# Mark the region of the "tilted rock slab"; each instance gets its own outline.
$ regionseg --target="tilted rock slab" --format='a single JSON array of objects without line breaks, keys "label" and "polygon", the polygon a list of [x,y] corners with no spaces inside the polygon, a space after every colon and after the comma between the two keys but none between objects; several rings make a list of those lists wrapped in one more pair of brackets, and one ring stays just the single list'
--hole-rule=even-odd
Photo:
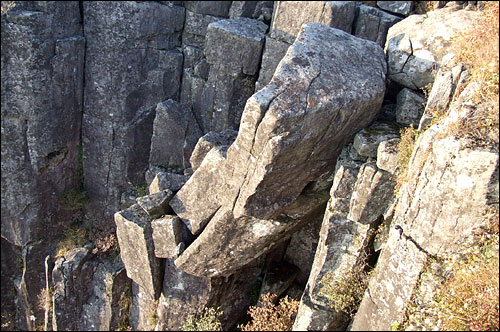
[{"label": "tilted rock slab", "polygon": [[427,12],[425,15],[412,15],[394,25],[389,29],[385,46],[388,62],[388,78],[410,89],[419,89],[434,81],[433,68],[438,67],[444,57],[451,53],[450,40],[460,32],[472,26],[480,12],[475,11],[459,10],[453,7],[448,7]]},{"label": "tilted rock slab", "polygon": [[161,267],[160,260],[155,255],[155,251],[153,239],[153,229],[151,224],[152,218],[137,203],[127,209],[115,213],[116,233],[120,248],[120,254],[127,272],[127,276],[135,282],[152,298],[158,298],[161,288]]},{"label": "tilted rock slab", "polygon": [[[252,96],[248,101],[243,114],[237,139],[229,148],[226,156],[222,155],[213,165],[204,166],[207,162],[208,155],[196,172],[171,201],[172,208],[184,220],[196,219],[201,207],[205,207],[204,216],[214,214],[205,230],[176,261],[178,267],[193,275],[225,275],[258,257],[289,233],[307,213],[297,200],[306,185],[324,173],[332,170],[338,153],[349,138],[372,121],[381,104],[385,90],[385,64],[384,55],[379,45],[350,35],[342,31],[314,23],[304,24],[302,31],[281,62],[270,84]],[[220,185],[209,187],[203,183],[215,169],[219,174],[217,180]],[[302,195],[305,201],[314,203],[308,206],[313,209],[324,202],[324,198]],[[193,211],[188,207],[197,206]]]}]

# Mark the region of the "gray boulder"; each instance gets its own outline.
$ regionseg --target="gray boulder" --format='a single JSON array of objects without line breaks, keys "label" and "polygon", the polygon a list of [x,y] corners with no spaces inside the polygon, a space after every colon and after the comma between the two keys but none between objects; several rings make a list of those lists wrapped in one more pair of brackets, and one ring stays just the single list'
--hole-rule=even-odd
[{"label": "gray boulder", "polygon": [[151,138],[151,146],[149,160],[149,165],[160,165],[164,167],[181,167],[186,168],[190,167],[189,159],[198,139],[202,134],[194,116],[189,108],[185,105],[171,99],[160,103],[156,106],[156,114],[153,125],[153,134]]},{"label": "gray boulder", "polygon": [[228,146],[232,144],[236,138],[237,134],[237,131],[230,129],[220,132],[210,132],[201,137],[198,141],[191,156],[190,162],[192,166],[193,171],[196,171],[198,169],[206,155],[213,147],[220,146]]},{"label": "gray boulder", "polygon": [[356,3],[348,1],[318,1],[314,2],[298,1],[278,1],[273,12],[273,19],[270,32],[270,37],[291,44],[293,43],[300,30],[302,25],[309,22],[314,22],[319,23],[351,33],[351,28],[355,15]]},{"label": "gray boulder", "polygon": [[377,1],[377,6],[382,9],[393,13],[408,16],[413,9],[413,1]]},{"label": "gray boulder", "polygon": [[369,127],[363,129],[355,135],[353,143],[353,147],[359,155],[363,156],[368,157],[376,158],[378,145],[382,142],[392,138],[396,138],[400,136],[398,126],[393,123],[383,122],[375,122]]},{"label": "gray boulder", "polygon": [[421,94],[407,88],[403,88],[397,95],[396,114],[396,121],[401,124],[406,125],[412,124],[414,128],[418,127],[421,118],[424,111],[426,101],[425,97]]},{"label": "gray boulder", "polygon": [[152,216],[164,214],[169,212],[169,207],[168,203],[175,193],[168,189],[137,198],[136,201],[139,205],[148,215]]},{"label": "gray boulder", "polygon": [[153,240],[153,230],[151,224],[152,219],[137,203],[125,210],[120,211],[115,214],[116,232],[118,241],[120,248],[120,254],[127,272],[127,276],[140,286],[140,287],[150,298],[157,299],[161,290],[161,274],[160,261],[155,255],[155,248]]},{"label": "gray boulder", "polygon": [[479,13],[475,11],[459,10],[452,6],[427,12],[425,15],[411,15],[390,28],[387,35],[387,42],[385,46],[388,65],[388,78],[410,89],[419,89],[434,81],[433,69],[439,66],[443,58],[451,54],[450,40],[460,32],[470,27],[476,20]]},{"label": "gray boulder", "polygon": [[390,173],[394,173],[398,165],[397,158],[397,148],[399,143],[401,139],[395,138],[385,141],[381,142],[378,147],[377,152],[377,157],[376,164],[379,169],[386,171]]},{"label": "gray boulder", "polygon": [[357,18],[353,26],[353,34],[358,37],[377,42],[382,48],[385,45],[387,33],[390,27],[401,20],[399,16],[392,15],[376,8],[361,4],[357,8]]},{"label": "gray boulder", "polygon": [[[249,262],[254,257],[258,257],[298,227],[307,214],[324,203],[324,198],[319,194],[299,196],[307,184],[326,172],[332,171],[332,164],[348,137],[372,121],[382,101],[385,85],[384,79],[385,63],[381,48],[375,43],[354,37],[342,31],[314,23],[306,24],[280,64],[270,84],[250,98],[246,105],[237,139],[227,151],[227,157],[216,158],[213,166],[204,168],[208,155],[195,173],[171,201],[174,211],[186,220],[197,220],[202,209],[203,221],[209,223],[202,233],[176,261],[177,266],[187,272],[196,275],[225,275]],[[206,179],[212,178],[215,169],[217,185],[207,188]],[[352,67],[358,60],[366,65]],[[203,260],[197,253],[202,252],[206,255]],[[349,90],[344,90],[343,86],[349,86]],[[305,203],[311,204],[304,210]]]},{"label": "gray boulder", "polygon": [[189,178],[189,176],[169,172],[165,172],[159,171],[153,179],[149,187],[149,193],[151,194],[160,192],[165,190],[169,190],[175,193],[186,183]]},{"label": "gray boulder", "polygon": [[181,221],[177,216],[165,216],[161,218],[153,220],[152,223],[153,233],[152,233],[155,252],[155,256],[161,258],[175,258],[181,253],[180,250],[183,246],[179,244],[183,242],[183,237]]},{"label": "gray boulder", "polygon": [[265,43],[259,75],[258,81],[256,83],[255,87],[255,91],[259,90],[266,86],[270,81],[278,65],[281,60],[285,55],[290,45],[290,44],[281,41],[273,38],[266,34]]}]

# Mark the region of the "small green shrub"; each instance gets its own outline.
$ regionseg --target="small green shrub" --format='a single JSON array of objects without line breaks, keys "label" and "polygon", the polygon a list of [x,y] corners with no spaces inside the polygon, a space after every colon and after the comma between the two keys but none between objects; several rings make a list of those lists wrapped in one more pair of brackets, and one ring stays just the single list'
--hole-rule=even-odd
[{"label": "small green shrub", "polygon": [[147,194],[148,187],[147,184],[143,184],[141,185],[137,185],[135,188],[138,194],[138,197],[146,196]]},{"label": "small green shrub", "polygon": [[187,320],[186,323],[181,326],[182,331],[222,331],[222,326],[218,318],[222,315],[220,308],[205,308],[200,314],[194,315],[190,315]]},{"label": "small green shrub", "polygon": [[291,331],[294,321],[295,316],[298,310],[299,305],[299,301],[291,299],[286,296],[280,300],[278,305],[273,304],[276,295],[266,294],[262,296],[262,306],[251,306],[248,311],[248,314],[252,317],[252,321],[251,321],[245,325],[239,325],[238,328],[242,331]]}]

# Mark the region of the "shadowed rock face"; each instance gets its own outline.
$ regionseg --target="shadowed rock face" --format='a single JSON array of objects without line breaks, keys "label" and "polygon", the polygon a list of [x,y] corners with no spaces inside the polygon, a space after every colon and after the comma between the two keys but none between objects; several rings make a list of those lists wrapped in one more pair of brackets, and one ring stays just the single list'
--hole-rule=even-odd
[{"label": "shadowed rock face", "polygon": [[[288,50],[269,85],[254,95],[248,100],[243,114],[237,139],[223,155],[212,163],[202,163],[193,176],[171,201],[174,211],[187,223],[198,214],[196,207],[191,213],[190,207],[200,206],[207,207],[204,212],[205,220],[210,220],[207,227],[195,241],[176,261],[177,266],[188,273],[201,276],[226,275],[264,253],[291,233],[303,219],[326,201],[320,194],[302,193],[307,184],[326,172],[332,171],[335,160],[342,147],[353,134],[370,123],[380,107],[385,90],[385,75],[386,67],[382,48],[374,43],[354,37],[342,31],[314,23],[305,24],[294,44]],[[211,175],[217,169],[217,185],[209,188],[196,178],[205,179]]]}]

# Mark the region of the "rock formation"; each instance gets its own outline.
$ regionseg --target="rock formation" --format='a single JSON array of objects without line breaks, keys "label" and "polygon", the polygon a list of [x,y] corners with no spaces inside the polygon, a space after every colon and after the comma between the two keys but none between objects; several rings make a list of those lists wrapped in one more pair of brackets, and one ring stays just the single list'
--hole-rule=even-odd
[{"label": "rock formation", "polygon": [[[450,49],[450,39],[478,19],[478,10],[462,10],[458,1],[419,16],[414,1],[351,2],[347,1],[265,1],[19,2],[2,2],[2,325],[6,313],[14,308],[16,328],[27,330],[42,329],[44,324],[55,330],[114,330],[128,326],[134,330],[180,330],[190,317],[210,308],[220,308],[222,328],[230,331],[243,321],[250,305],[262,305],[263,294],[290,295],[300,301],[292,330],[387,330],[404,319],[412,299],[429,300],[428,287],[436,287],[433,271],[440,269],[439,262],[462,255],[488,208],[498,206],[498,143],[478,145],[472,140],[449,133],[475,111],[475,83],[468,83],[469,72]],[[344,280],[354,271],[372,271],[360,291],[360,302],[349,312],[338,309],[325,291],[328,280]],[[404,137],[400,130],[411,126],[419,131],[402,186],[398,148]],[[65,252],[58,250],[77,225],[91,236]],[[49,288],[52,307],[45,314],[38,295]],[[433,119],[443,110],[451,110],[444,120]],[[434,83],[429,93],[422,91],[430,83]],[[87,203],[74,197],[88,197]]]}]

